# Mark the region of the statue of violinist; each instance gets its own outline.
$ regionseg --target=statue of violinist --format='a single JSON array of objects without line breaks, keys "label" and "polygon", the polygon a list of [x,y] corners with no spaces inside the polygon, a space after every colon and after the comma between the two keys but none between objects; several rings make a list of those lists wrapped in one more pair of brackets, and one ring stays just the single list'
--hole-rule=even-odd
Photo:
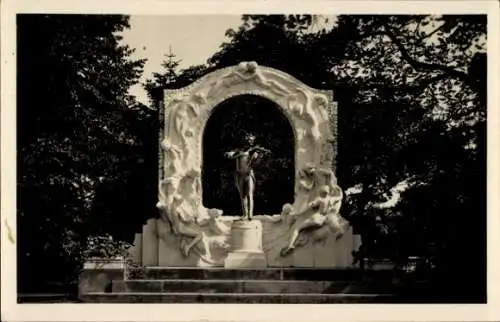
[{"label": "statue of violinist", "polygon": [[254,202],[253,198],[255,186],[255,175],[252,167],[255,162],[261,155],[272,152],[260,146],[254,144],[255,140],[255,136],[251,135],[247,135],[245,138],[247,148],[234,150],[224,153],[226,157],[236,160],[235,179],[235,183],[239,193],[243,211],[242,220],[251,220],[253,216]]}]

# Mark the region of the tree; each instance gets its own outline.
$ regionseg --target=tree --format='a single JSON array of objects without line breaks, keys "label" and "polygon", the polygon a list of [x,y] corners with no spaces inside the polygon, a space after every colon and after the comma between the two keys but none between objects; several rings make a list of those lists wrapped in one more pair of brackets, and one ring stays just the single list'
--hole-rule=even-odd
[{"label": "tree", "polygon": [[[242,61],[256,61],[258,64],[283,70],[309,85],[317,87],[325,87],[324,82],[330,72],[321,66],[321,48],[315,45],[307,31],[314,20],[308,15],[243,15],[242,24],[237,30],[230,29],[226,33],[230,40],[221,45],[221,49],[207,60],[208,65],[219,68],[237,64]],[[335,53],[330,53],[332,57]]]},{"label": "tree", "polygon": [[[69,283],[76,279],[88,235],[102,232],[100,223],[91,220],[96,214],[97,194],[107,185],[124,186],[124,168],[131,172],[140,162],[140,142],[130,131],[127,122],[133,112],[129,108],[135,105],[135,99],[128,94],[129,87],[138,82],[145,60],[131,60],[133,49],[120,44],[120,32],[129,27],[128,17],[115,15],[17,15],[18,62],[17,100],[18,118],[18,244],[19,290],[31,292],[45,286],[47,280],[54,280]],[[115,217],[123,218],[127,214],[117,213],[118,209],[114,209]],[[51,262],[51,267],[39,264]],[[49,269],[32,269],[41,266]]]},{"label": "tree", "polygon": [[163,96],[163,90],[168,88],[172,88],[173,84],[175,84],[177,80],[178,74],[178,68],[181,61],[175,59],[176,55],[172,53],[171,46],[168,54],[165,54],[165,59],[161,65],[164,70],[163,72],[155,72],[152,79],[147,79],[143,86],[147,93],[152,106],[156,109],[159,109],[159,104]]},{"label": "tree", "polygon": [[[354,102],[370,107],[380,106],[371,118],[380,125],[374,131],[386,133],[381,136],[382,146],[368,142],[375,154],[368,156],[366,166],[362,166],[355,176],[349,175],[351,184],[363,183],[366,196],[387,194],[399,182],[410,179],[417,184],[401,195],[401,202],[390,214],[400,214],[394,219],[414,229],[410,235],[407,228],[398,235],[418,237],[421,241],[419,253],[426,252],[425,244],[437,245],[440,268],[443,274],[437,280],[446,284],[450,294],[461,295],[469,293],[470,298],[484,298],[485,242],[486,212],[485,208],[486,182],[485,142],[486,136],[486,16],[347,16],[339,18],[339,31],[351,33],[351,39],[346,41],[346,53],[342,62],[331,68],[340,82],[353,90]],[[460,263],[462,250],[472,245],[477,250],[468,263]],[[461,274],[473,277],[459,290],[452,288]],[[415,248],[408,245],[418,239],[406,238],[407,251]],[[366,128],[369,113],[364,115],[361,127]],[[358,146],[348,139],[343,141],[349,146]],[[344,117],[355,111],[347,110],[339,117]],[[367,149],[361,149],[361,154],[366,154]],[[345,166],[353,160],[344,160]]]}]

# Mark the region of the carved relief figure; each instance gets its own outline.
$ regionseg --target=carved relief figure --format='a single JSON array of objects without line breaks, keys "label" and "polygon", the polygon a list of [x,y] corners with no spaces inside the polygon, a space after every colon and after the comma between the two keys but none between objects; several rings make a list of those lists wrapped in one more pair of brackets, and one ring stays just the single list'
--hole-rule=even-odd
[{"label": "carved relief figure", "polygon": [[263,75],[256,62],[241,62],[236,69],[223,76],[213,83],[211,90],[208,93],[209,96],[219,96],[223,91],[232,86],[243,82],[254,81],[257,85],[262,87],[262,89],[270,91],[278,96],[284,96],[290,94],[290,93],[283,85],[273,80],[268,79]]},{"label": "carved relief figure", "polygon": [[170,109],[174,109],[177,108],[181,109],[184,107],[174,107],[176,106],[180,106],[185,105],[186,108],[189,108],[189,110],[193,115],[194,117],[199,116],[200,110],[200,105],[202,105],[206,103],[206,99],[204,95],[201,93],[196,93],[192,95],[187,94],[176,97],[172,99]]},{"label": "carved relief figure", "polygon": [[340,209],[343,197],[343,193],[339,186],[335,184],[331,189],[328,205],[327,218],[325,224],[335,233],[337,239],[341,238],[345,232],[345,229],[348,224],[346,220],[340,215]]},{"label": "carved relief figure", "polygon": [[167,176],[171,174],[178,173],[181,171],[182,153],[181,149],[175,145],[170,142],[166,137],[161,143],[161,148],[165,151],[166,155],[165,159],[168,165],[166,171],[167,169]]},{"label": "carved relief figure", "polygon": [[190,109],[193,114],[194,118],[195,117],[199,116],[200,112],[200,106],[206,103],[206,99],[204,95],[202,93],[198,93],[196,94],[195,94],[190,98],[186,104]]},{"label": "carved relief figure", "polygon": [[[308,133],[313,140],[318,140],[321,136],[319,128],[319,121],[316,115],[313,110],[313,106],[315,101],[322,101],[327,99],[323,97],[323,95],[314,95],[305,90],[300,88],[296,88],[296,93],[290,95],[288,99],[288,105],[289,109],[303,120],[309,125],[309,129]],[[300,102],[300,93],[305,99],[305,103]]]},{"label": "carved relief figure", "polygon": [[334,151],[335,147],[335,139],[331,136],[322,146],[322,153],[320,161],[324,166],[331,166],[334,159],[335,153]]},{"label": "carved relief figure", "polygon": [[247,143],[251,147],[247,149],[235,150],[225,153],[226,157],[236,160],[235,179],[235,183],[239,193],[243,212],[242,219],[251,220],[253,216],[254,202],[253,198],[255,186],[255,178],[252,166],[256,159],[263,153],[270,153],[270,151],[260,146],[253,146],[255,137],[251,135],[246,136]]},{"label": "carved relief figure", "polygon": [[282,208],[282,212],[281,212],[279,220],[285,223],[290,225],[292,224],[293,216],[293,207],[292,205],[287,203]]},{"label": "carved relief figure", "polygon": [[332,191],[333,188],[334,189],[340,189],[337,185],[337,181],[336,177],[333,172],[330,168],[325,168],[319,167],[314,169],[317,188],[324,185],[328,185]]},{"label": "carved relief figure", "polygon": [[185,106],[186,105],[180,105],[180,106],[177,110],[174,117],[174,127],[176,131],[180,136],[185,146],[187,146],[186,142],[186,138],[192,136],[192,132],[190,128],[188,123],[189,121],[187,110]]},{"label": "carved relief figure", "polygon": [[181,238],[181,250],[183,255],[187,257],[193,247],[199,243],[203,244],[204,256],[211,257],[209,246],[203,232],[199,227],[201,223],[196,220],[197,219],[195,215],[190,213],[189,209],[185,206],[184,201],[181,195],[177,194],[173,197],[172,209],[170,209],[168,218],[171,224],[173,232]]},{"label": "carved relief figure", "polygon": [[173,197],[176,193],[179,185],[179,181],[178,177],[170,177],[167,179],[161,180],[159,186],[159,200],[157,204],[157,208],[161,210],[162,217],[168,222],[168,218],[167,217],[169,213],[172,208],[173,201]]},{"label": "carved relief figure", "polygon": [[337,240],[343,236],[347,221],[339,215],[343,194],[331,169],[315,168],[312,164],[301,170],[299,185],[306,195],[313,199],[304,206],[304,201],[300,202],[295,205],[296,210],[286,204],[283,208],[282,216],[284,223],[291,226],[288,245],[281,250],[281,255],[285,256],[291,252],[297,246],[299,237],[304,230],[314,229],[311,233],[312,241],[318,241],[326,238],[325,234],[335,233]]},{"label": "carved relief figure", "polygon": [[168,118],[168,131],[165,136],[168,137],[170,146],[176,146],[183,153],[179,153],[185,163],[189,163],[190,157],[190,153],[192,149],[190,140],[192,140],[194,135],[192,122],[193,118],[198,112],[194,107],[194,105],[189,103],[189,101],[184,101],[177,97],[168,108],[170,111]]},{"label": "carved relief figure", "polygon": [[299,189],[308,192],[313,188],[315,181],[315,170],[316,170],[315,166],[311,164],[307,164],[304,168],[299,170],[298,176],[299,180],[298,182],[299,186]]},{"label": "carved relief figure", "polygon": [[196,169],[191,169],[187,171],[182,179],[182,193],[190,202],[197,203],[201,203],[201,182],[200,171]]},{"label": "carved relief figure", "polygon": [[314,99],[319,111],[324,119],[329,119],[328,102],[328,98],[323,94],[318,94],[314,96]]},{"label": "carved relief figure", "polygon": [[[201,174],[199,170],[192,169],[187,172],[183,179],[183,184],[181,190],[184,197],[188,202],[192,209],[191,211],[197,214],[198,221],[204,221],[209,220],[211,216],[222,210],[214,209],[207,209],[203,206],[202,201],[202,191]],[[215,216],[214,218],[219,216]]]},{"label": "carved relief figure", "polygon": [[220,220],[223,211],[216,209],[208,209],[202,206],[198,199],[198,177],[196,171],[189,171],[184,177],[180,178],[177,176],[160,181],[159,194],[159,200],[157,207],[161,210],[162,218],[168,223],[172,233],[178,238],[179,248],[183,256],[188,257],[196,246],[196,255],[206,263],[216,264],[212,258],[211,246],[220,249],[227,249],[230,247],[225,242],[225,238],[212,238],[209,236],[223,236],[228,234],[227,228]]},{"label": "carved relief figure", "polygon": [[296,177],[297,178],[295,192],[295,201],[293,207],[295,212],[302,212],[306,208],[308,203],[311,199],[311,193],[316,185],[316,181],[315,166],[311,164],[306,164],[306,166],[298,171]]},{"label": "carved relief figure", "polygon": [[292,226],[288,246],[282,250],[282,255],[284,256],[291,252],[295,247],[295,243],[301,231],[308,228],[320,228],[326,223],[326,215],[328,214],[330,199],[329,201],[330,193],[329,186],[323,186],[320,190],[319,195],[316,199],[309,203],[308,207],[302,214],[295,214],[295,221]]},{"label": "carved relief figure", "polygon": [[[208,219],[208,226],[211,232],[215,235],[221,236],[229,234],[230,228],[230,226],[224,225],[222,223],[220,219],[221,215],[222,217],[223,212],[222,210],[213,208],[209,209],[204,208],[205,213],[206,212]],[[229,247],[229,245],[218,245],[224,247]]]},{"label": "carved relief figure", "polygon": [[305,167],[298,172],[298,193],[301,195],[305,194],[309,197],[309,201],[316,197],[317,190],[320,186],[330,184],[336,184],[336,179],[331,169],[318,167],[312,164],[306,164]]}]

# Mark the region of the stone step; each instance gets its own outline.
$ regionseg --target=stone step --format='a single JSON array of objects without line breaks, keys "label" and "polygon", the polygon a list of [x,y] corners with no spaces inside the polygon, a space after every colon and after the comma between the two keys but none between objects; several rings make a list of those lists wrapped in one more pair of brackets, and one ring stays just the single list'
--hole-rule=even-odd
[{"label": "stone step", "polygon": [[346,294],[361,293],[386,293],[393,292],[392,284],[387,282],[363,282],[341,281],[311,281],[289,280],[206,280],[179,279],[175,280],[139,280],[113,281],[112,293],[128,293],[139,292],[143,293],[156,292],[164,292],[228,293],[252,293],[285,294],[301,293],[329,294],[342,293]]},{"label": "stone step", "polygon": [[135,293],[89,293],[82,296],[82,300],[87,303],[255,303],[280,304],[335,303],[394,303],[396,300],[392,294],[302,294],[298,293],[284,294],[250,293],[221,293],[173,292],[165,293],[155,292]]},{"label": "stone step", "polygon": [[25,293],[21,293],[17,295],[17,302],[20,303],[77,303],[82,301],[76,296],[63,293],[33,293],[29,294]]},{"label": "stone step", "polygon": [[297,280],[320,281],[358,281],[366,278],[379,280],[390,278],[392,271],[367,271],[363,272],[358,269],[329,269],[307,268],[286,268],[240,269],[228,269],[220,267],[212,268],[177,268],[155,267],[147,267],[139,276],[135,276],[131,279],[160,280],[185,279],[208,280]]}]

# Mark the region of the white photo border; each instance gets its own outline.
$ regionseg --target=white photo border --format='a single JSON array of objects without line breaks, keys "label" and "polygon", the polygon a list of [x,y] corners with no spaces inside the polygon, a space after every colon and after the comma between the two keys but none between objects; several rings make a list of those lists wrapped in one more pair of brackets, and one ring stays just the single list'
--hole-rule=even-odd
[{"label": "white photo border", "polygon": [[[301,1],[283,1],[279,0],[257,1],[192,1],[188,0],[180,1],[108,1],[97,0],[77,1],[51,0],[3,0],[1,6],[1,166],[1,319],[7,321],[210,321],[332,321],[490,321],[499,320],[500,294],[499,247],[500,199],[496,195],[500,190],[499,179],[500,121],[498,105],[499,99],[499,10],[498,1]],[[83,13],[144,15],[223,14],[313,13],[324,14],[442,14],[488,14],[488,173],[488,304],[403,305],[363,304],[281,305],[259,304],[91,304],[17,304],[16,283],[16,114],[16,13]],[[9,242],[9,233],[15,241]]]}]

